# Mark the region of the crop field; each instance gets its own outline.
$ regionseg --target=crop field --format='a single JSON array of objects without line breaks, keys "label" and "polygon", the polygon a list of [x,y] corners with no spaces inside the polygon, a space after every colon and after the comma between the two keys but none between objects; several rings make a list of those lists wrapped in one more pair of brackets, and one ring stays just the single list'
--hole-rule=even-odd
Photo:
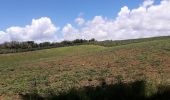
[{"label": "crop field", "polygon": [[[64,98],[69,100],[73,99],[72,97],[79,97],[75,100],[104,100],[102,97],[96,98],[101,94],[96,92],[95,97],[87,95],[84,91],[90,91],[85,89],[85,87],[92,88],[94,94],[96,86],[101,88],[99,90],[110,89],[107,87],[117,84],[132,84],[138,81],[144,81],[144,89],[142,92],[145,97],[150,97],[154,95],[159,92],[160,86],[164,86],[163,90],[167,89],[170,85],[170,38],[165,39],[155,40],[151,41],[135,43],[124,45],[117,46],[107,47],[96,45],[85,45],[64,47],[60,48],[56,48],[41,50],[27,52],[6,54],[0,54],[0,100],[37,100],[35,99],[44,100],[53,99],[54,94],[56,98]],[[81,93],[77,96],[68,93],[74,89],[75,92],[79,92]],[[71,96],[70,98],[66,98],[66,96]],[[117,100],[126,100],[120,98]],[[110,100],[106,97],[105,100]]]}]

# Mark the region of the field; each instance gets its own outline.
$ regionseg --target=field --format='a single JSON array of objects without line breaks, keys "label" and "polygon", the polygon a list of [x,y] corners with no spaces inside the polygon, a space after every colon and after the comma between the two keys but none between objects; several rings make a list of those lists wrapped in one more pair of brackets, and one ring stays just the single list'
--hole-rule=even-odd
[{"label": "field", "polygon": [[[143,42],[133,43],[128,44],[124,45],[114,46],[106,47],[108,46],[90,45],[70,46],[68,47],[56,48],[41,50],[27,52],[6,54],[0,54],[0,99],[5,100],[9,100],[26,99],[30,100],[39,99],[46,99],[53,98],[54,94],[56,98],[65,98],[70,96],[77,97],[82,100],[86,99],[91,100],[95,100],[104,99],[104,98],[96,98],[101,95],[99,93],[105,91],[102,89],[108,89],[110,92],[109,87],[115,88],[117,83],[118,87],[124,85],[128,86],[122,86],[129,90],[133,90],[130,85],[136,82],[141,83],[143,82],[144,89],[141,94],[143,98],[151,97],[160,92],[160,87],[163,86],[164,88],[163,90],[167,89],[170,85],[170,38],[162,38],[162,39]],[[98,92],[95,97],[86,94],[87,91],[85,87],[88,87],[92,89],[94,94],[96,87],[100,88]],[[71,91],[77,92],[81,93],[77,96],[73,96]],[[138,87],[142,87],[140,83]],[[134,90],[130,92],[135,93]],[[119,98],[119,100],[125,100],[120,98]],[[106,100],[109,99],[105,96]],[[127,91],[124,88],[123,91]]]}]

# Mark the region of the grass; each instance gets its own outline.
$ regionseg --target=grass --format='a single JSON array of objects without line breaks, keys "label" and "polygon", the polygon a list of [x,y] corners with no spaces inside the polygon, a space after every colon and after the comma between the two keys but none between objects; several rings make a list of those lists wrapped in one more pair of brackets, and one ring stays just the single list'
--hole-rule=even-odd
[{"label": "grass", "polygon": [[[147,91],[144,91],[145,95],[151,97],[158,93],[159,95],[159,86],[170,86],[170,50],[170,38],[162,38],[164,39],[155,40],[144,42],[140,42],[117,46],[110,47],[106,47],[95,45],[86,45],[65,47],[61,48],[57,48],[35,51],[19,53],[7,54],[0,54],[0,99],[23,99],[19,95],[32,97],[28,94],[34,94],[42,98],[52,94],[56,96],[61,94],[64,95],[74,88],[75,90],[81,88],[86,87],[90,87],[93,89],[100,86],[101,93],[105,92],[101,86],[101,81],[108,86],[106,90],[112,87],[116,86],[117,83],[130,84],[136,81],[141,80],[146,81],[144,86]],[[77,91],[83,95],[91,100],[95,99],[86,94],[82,94],[85,92]],[[81,90],[86,92],[86,89]],[[142,98],[146,97],[142,95]],[[77,100],[82,100],[81,98]],[[95,91],[89,92],[91,93]]]},{"label": "grass", "polygon": [[127,83],[119,83],[107,85],[108,84],[102,84],[101,86],[91,87],[86,87],[78,89],[73,88],[66,92],[64,92],[59,95],[57,95],[53,94],[53,91],[50,91],[51,94],[45,97],[42,96],[35,93],[34,94],[30,94],[22,95],[22,99],[27,100],[169,100],[170,96],[169,93],[170,95],[169,87],[160,87],[165,89],[158,90],[158,92],[150,97],[146,96],[145,91],[146,91],[145,87],[145,81],[135,81],[137,82]]}]

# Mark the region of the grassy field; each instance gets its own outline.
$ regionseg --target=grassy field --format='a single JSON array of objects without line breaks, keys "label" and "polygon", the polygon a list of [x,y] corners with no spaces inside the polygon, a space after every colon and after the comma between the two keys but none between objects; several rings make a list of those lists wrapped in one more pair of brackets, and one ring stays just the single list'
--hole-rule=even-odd
[{"label": "grassy field", "polygon": [[[0,54],[0,99],[5,100],[10,100],[25,99],[20,97],[20,95],[35,94],[45,98],[52,94],[57,96],[63,93],[67,94],[71,89],[81,89],[84,87],[92,87],[92,88],[104,85],[113,85],[119,83],[125,84],[132,83],[138,81],[144,81],[145,87],[144,95],[149,96],[156,94],[159,90],[159,86],[170,86],[170,38],[162,39],[144,42],[134,43],[124,45],[109,47],[100,46],[96,45],[86,45],[65,47],[61,48],[57,48],[28,52],[8,54]],[[37,97],[28,100],[38,99]]]}]

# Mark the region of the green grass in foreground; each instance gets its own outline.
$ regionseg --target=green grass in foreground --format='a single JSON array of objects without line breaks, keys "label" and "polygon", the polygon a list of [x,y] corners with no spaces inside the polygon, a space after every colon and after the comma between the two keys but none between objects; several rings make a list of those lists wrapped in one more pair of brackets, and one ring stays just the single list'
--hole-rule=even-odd
[{"label": "green grass in foreground", "polygon": [[129,45],[123,45],[112,47],[106,47],[94,45],[86,45],[57,48],[29,52],[9,54],[0,54],[0,94],[3,98],[7,98],[9,94],[10,95],[14,95],[10,98],[19,94],[29,94],[33,93],[45,96],[48,95],[53,90],[53,94],[57,95],[60,93],[66,92],[73,88],[81,88],[87,86],[95,87],[100,85],[103,80],[108,84],[115,84],[120,81],[124,83],[134,82],[138,80],[146,80],[145,91],[145,95],[149,96],[155,94],[158,90],[159,85],[163,85],[167,86],[170,85],[170,38],[165,39],[155,40],[146,42],[127,44]]}]

